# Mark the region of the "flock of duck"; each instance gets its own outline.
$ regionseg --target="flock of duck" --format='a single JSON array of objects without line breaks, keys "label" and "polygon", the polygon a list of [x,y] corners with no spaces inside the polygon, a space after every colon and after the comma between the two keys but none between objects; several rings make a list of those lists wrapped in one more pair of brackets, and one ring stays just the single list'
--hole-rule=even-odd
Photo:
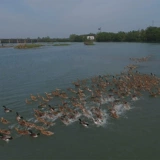
[{"label": "flock of duck", "polygon": [[[127,65],[124,71],[119,74],[113,75],[102,75],[96,76],[89,79],[78,80],[75,82],[73,82],[74,88],[67,88],[64,92],[60,89],[56,89],[48,93],[46,91],[43,95],[33,95],[31,94],[29,98],[25,100],[27,105],[33,105],[38,107],[33,109],[33,117],[29,120],[25,119],[22,114],[21,116],[18,111],[14,113],[17,123],[13,125],[8,129],[0,129],[0,139],[8,142],[13,139],[12,132],[15,131],[17,135],[28,135],[35,138],[42,134],[48,136],[54,135],[54,132],[47,130],[57,124],[55,123],[60,123],[67,126],[78,121],[80,125],[87,128],[90,126],[104,126],[109,118],[118,119],[123,113],[131,108],[131,102],[138,100],[143,94],[147,92],[150,97],[156,97],[160,95],[160,78],[156,77],[154,73],[146,74],[141,73],[136,70],[137,65]],[[129,59],[138,62],[142,62],[146,61],[151,57],[147,57],[139,58],[131,58]],[[13,114],[13,110],[3,105],[4,112],[7,114]],[[9,121],[3,117],[1,117],[1,122],[6,125],[10,125]]]}]

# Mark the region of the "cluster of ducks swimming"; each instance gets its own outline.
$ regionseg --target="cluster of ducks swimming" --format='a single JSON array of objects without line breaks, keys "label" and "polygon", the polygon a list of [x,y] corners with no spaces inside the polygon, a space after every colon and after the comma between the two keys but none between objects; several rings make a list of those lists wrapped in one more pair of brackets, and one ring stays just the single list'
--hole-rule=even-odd
[{"label": "cluster of ducks swimming", "polygon": [[136,63],[140,62],[144,62],[148,61],[151,56],[144,56],[146,57],[138,58],[131,58],[129,59],[136,62]]},{"label": "cluster of ducks swimming", "polygon": [[[138,100],[142,95],[142,94],[147,92],[150,97],[156,97],[160,95],[160,79],[153,74],[144,74],[134,70],[138,67],[134,65],[128,65],[126,71],[116,75],[102,75],[96,76],[89,79],[78,80],[75,82],[73,82],[74,88],[67,88],[64,92],[60,89],[56,89],[48,93],[47,92],[42,96],[38,94],[36,95],[30,95],[30,98],[25,101],[27,105],[32,105],[37,106],[33,111],[34,117],[30,121],[24,119],[17,111],[16,114],[17,127],[13,127],[17,133],[21,135],[29,135],[35,138],[42,134],[49,136],[53,135],[55,133],[47,130],[58,122],[66,126],[75,122],[78,121],[80,125],[86,128],[93,125],[97,126],[101,126],[105,125],[109,117],[116,119],[118,119],[123,113],[131,108],[131,102]],[[0,139],[7,141],[14,139],[11,135],[11,130],[4,129],[0,129]],[[3,106],[4,111],[8,114],[12,112],[12,109]],[[1,117],[1,122],[6,125],[10,123],[7,119]]]}]

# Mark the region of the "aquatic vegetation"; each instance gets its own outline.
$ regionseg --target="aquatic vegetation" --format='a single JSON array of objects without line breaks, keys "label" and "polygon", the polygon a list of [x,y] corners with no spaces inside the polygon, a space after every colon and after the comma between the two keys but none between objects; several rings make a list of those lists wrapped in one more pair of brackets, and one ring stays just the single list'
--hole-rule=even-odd
[{"label": "aquatic vegetation", "polygon": [[26,44],[20,44],[14,47],[17,49],[26,49],[35,48],[43,46],[44,45],[38,44],[28,44],[24,43]]}]

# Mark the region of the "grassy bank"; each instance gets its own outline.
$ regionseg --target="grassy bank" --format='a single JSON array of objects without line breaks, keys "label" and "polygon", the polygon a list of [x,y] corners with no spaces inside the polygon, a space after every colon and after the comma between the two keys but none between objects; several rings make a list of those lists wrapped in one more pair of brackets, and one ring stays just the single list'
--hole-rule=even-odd
[{"label": "grassy bank", "polygon": [[44,45],[38,44],[20,44],[14,47],[17,49],[26,49],[35,48],[43,46]]}]

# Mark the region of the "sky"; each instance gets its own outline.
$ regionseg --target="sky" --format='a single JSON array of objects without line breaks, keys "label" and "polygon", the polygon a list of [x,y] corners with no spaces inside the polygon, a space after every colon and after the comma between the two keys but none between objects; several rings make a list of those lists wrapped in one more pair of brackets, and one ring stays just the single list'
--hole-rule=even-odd
[{"label": "sky", "polygon": [[44,37],[48,36],[52,38],[68,38],[71,34],[75,34],[80,35],[80,34],[97,33],[100,26],[102,32],[117,32],[122,31],[126,32],[134,30],[145,29],[149,26],[156,26],[160,27],[160,21],[159,17],[160,13],[160,0],[0,0],[0,39],[5,38],[31,38]]}]

